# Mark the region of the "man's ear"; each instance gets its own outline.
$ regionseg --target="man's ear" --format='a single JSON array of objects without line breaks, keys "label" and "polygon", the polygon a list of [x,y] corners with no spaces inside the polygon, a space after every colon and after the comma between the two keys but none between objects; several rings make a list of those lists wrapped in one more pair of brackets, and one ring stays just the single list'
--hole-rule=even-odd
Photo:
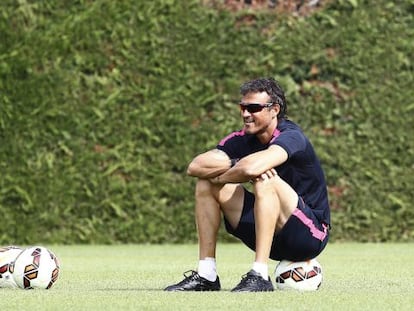
[{"label": "man's ear", "polygon": [[279,104],[275,104],[273,107],[272,112],[272,118],[278,117],[276,116],[279,114],[280,110],[280,106]]}]

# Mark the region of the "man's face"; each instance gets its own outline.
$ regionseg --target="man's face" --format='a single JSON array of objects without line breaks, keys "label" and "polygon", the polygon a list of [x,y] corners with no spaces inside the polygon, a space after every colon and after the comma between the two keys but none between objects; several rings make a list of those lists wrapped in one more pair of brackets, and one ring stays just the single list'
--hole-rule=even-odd
[{"label": "man's face", "polygon": [[275,110],[275,106],[278,107],[278,105],[271,106],[271,100],[269,96],[266,92],[262,92],[258,93],[249,93],[244,96],[243,97],[240,104],[241,111],[241,115],[243,119],[244,125],[244,131],[248,134],[261,134],[267,131],[271,133],[273,132],[274,128],[269,128],[272,123],[276,117],[277,111]]}]

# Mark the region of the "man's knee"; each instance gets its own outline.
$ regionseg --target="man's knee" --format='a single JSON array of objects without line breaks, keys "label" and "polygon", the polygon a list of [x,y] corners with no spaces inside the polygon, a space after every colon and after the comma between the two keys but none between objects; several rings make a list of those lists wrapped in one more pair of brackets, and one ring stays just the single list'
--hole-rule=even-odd
[{"label": "man's knee", "polygon": [[210,195],[217,196],[220,190],[223,186],[224,185],[217,185],[211,182],[207,179],[197,179],[195,190],[195,195],[197,196],[201,196]]},{"label": "man's knee", "polygon": [[255,194],[256,198],[258,198],[262,196],[274,196],[278,193],[276,192],[277,184],[275,178],[270,178],[272,179],[265,179],[267,180],[260,179],[254,182],[253,186],[253,190]]},{"label": "man's knee", "polygon": [[204,194],[207,193],[211,193],[211,186],[212,186],[211,182],[205,179],[197,179],[195,190],[195,194],[198,195]]}]

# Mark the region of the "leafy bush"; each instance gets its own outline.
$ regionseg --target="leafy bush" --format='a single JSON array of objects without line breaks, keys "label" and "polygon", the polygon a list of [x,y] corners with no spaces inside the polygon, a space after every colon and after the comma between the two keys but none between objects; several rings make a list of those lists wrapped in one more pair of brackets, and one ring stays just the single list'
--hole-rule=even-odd
[{"label": "leafy bush", "polygon": [[187,164],[194,155],[214,146],[222,136],[241,126],[234,104],[239,98],[238,87],[243,81],[260,76],[273,76],[280,80],[288,95],[290,118],[302,125],[314,143],[326,170],[333,215],[332,240],[385,241],[413,241],[414,235],[413,190],[413,102],[411,98],[413,81],[413,65],[411,55],[414,45],[413,2],[380,0],[374,7],[367,1],[337,1],[308,17],[293,17],[270,10],[232,12],[203,6],[197,1],[160,0],[156,1],[48,1],[4,1],[1,5],[0,30],[2,37],[0,48],[0,169],[0,209],[2,220],[0,239],[1,243],[138,243],[187,242],[196,240],[193,216],[193,180],[185,175]]}]

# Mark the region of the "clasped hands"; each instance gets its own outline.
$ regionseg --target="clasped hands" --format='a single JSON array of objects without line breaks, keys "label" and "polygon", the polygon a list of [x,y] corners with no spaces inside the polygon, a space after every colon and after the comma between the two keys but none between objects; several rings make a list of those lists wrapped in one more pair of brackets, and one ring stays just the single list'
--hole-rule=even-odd
[{"label": "clasped hands", "polygon": [[[254,183],[258,181],[264,181],[269,180],[273,178],[278,176],[278,175],[275,169],[273,168],[264,172],[258,176],[254,178],[253,178],[248,182],[253,183]],[[228,183],[221,180],[220,179],[220,175],[209,179],[213,184],[223,184]]]}]

